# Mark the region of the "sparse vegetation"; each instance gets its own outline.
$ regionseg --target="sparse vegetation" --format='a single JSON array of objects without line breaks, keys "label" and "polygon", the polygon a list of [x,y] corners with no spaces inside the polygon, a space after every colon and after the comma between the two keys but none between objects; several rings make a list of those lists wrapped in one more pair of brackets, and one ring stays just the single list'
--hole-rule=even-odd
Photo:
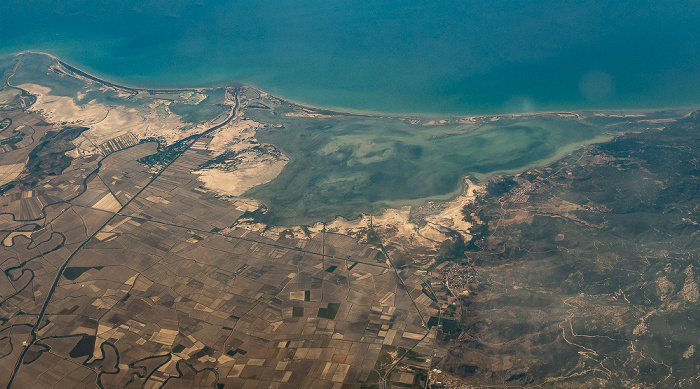
[{"label": "sparse vegetation", "polygon": [[25,169],[21,176],[17,180],[20,186],[24,191],[33,188],[47,177],[60,175],[71,164],[72,158],[66,155],[66,152],[75,149],[72,141],[89,128],[83,127],[66,127],[58,131],[48,131],[41,139],[39,143],[29,154]]}]

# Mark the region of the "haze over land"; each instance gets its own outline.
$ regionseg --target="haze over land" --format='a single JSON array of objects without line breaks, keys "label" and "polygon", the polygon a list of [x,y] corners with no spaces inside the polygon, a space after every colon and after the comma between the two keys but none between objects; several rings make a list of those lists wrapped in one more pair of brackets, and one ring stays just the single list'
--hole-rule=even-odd
[{"label": "haze over land", "polygon": [[3,280],[0,286],[0,373],[9,387],[125,387],[134,384],[159,387],[236,387],[256,385],[298,388],[335,386],[440,388],[467,385],[582,387],[647,387],[697,385],[698,281],[698,147],[700,115],[686,110],[577,112],[434,118],[355,115],[298,105],[249,86],[167,90],[128,88],[97,78],[46,54],[24,53],[0,59],[4,82],[0,92],[0,249]]},{"label": "haze over land", "polygon": [[12,0],[1,3],[0,80],[0,385],[9,388],[368,388],[460,389],[469,387],[646,388],[700,387],[700,274],[700,4],[695,2],[517,1],[486,2],[324,1],[87,1]]}]

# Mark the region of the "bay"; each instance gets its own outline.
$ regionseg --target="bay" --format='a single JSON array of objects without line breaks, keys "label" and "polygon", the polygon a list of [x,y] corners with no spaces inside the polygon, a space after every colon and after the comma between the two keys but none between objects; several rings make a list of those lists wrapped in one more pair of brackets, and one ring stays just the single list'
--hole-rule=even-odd
[{"label": "bay", "polygon": [[276,1],[272,2],[212,1],[86,1],[11,0],[0,5],[2,35],[0,53],[6,54],[26,50],[46,51],[90,72],[117,82],[144,87],[198,87],[245,82],[285,98],[313,105],[355,111],[438,114],[479,114],[580,109],[654,108],[700,104],[700,24],[696,23],[700,10],[698,2],[637,1],[631,2],[538,0],[526,2],[510,0],[498,2],[433,0],[419,3],[394,0],[372,1]]}]

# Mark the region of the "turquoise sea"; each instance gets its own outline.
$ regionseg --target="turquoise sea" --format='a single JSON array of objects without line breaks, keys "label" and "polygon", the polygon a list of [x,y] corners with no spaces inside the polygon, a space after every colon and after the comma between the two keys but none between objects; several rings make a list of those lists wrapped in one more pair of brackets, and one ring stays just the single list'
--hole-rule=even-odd
[{"label": "turquoise sea", "polygon": [[114,81],[138,86],[159,87],[210,86],[242,81],[289,99],[319,106],[365,111],[450,114],[468,114],[597,108],[645,108],[700,104],[700,1],[617,1],[595,0],[476,1],[432,0],[417,2],[393,0],[361,1],[334,0],[218,1],[11,0],[0,3],[0,55],[29,49],[49,52],[79,67]]}]

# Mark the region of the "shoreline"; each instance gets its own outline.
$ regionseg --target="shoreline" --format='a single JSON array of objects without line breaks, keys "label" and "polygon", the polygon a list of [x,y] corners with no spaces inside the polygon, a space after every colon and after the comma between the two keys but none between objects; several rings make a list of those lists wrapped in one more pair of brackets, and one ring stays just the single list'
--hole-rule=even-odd
[{"label": "shoreline", "polygon": [[318,106],[300,101],[287,98],[271,93],[260,87],[250,83],[235,81],[224,84],[202,87],[181,87],[163,88],[155,87],[151,88],[137,86],[126,83],[109,81],[106,76],[98,76],[66,62],[57,56],[47,52],[31,50],[25,50],[6,55],[10,57],[15,57],[25,54],[36,54],[48,56],[69,70],[81,76],[113,88],[134,92],[145,92],[153,94],[205,90],[235,86],[249,87],[269,95],[286,103],[305,109],[316,111],[331,112],[337,115],[373,117],[381,117],[397,119],[436,119],[440,118],[461,119],[469,119],[510,116],[515,115],[521,117],[547,115],[600,112],[598,113],[630,113],[653,112],[672,110],[693,110],[700,109],[700,102],[694,104],[637,108],[599,108],[561,109],[524,112],[474,113],[453,114],[424,112],[413,112],[409,113],[360,110],[343,107],[328,107]]},{"label": "shoreline", "polygon": [[[615,134],[602,134],[597,137],[581,143],[572,144],[564,148],[549,158],[531,163],[525,166],[513,169],[500,170],[484,174],[463,174],[454,190],[440,195],[411,199],[383,201],[376,214],[381,215],[390,210],[398,210],[406,206],[415,207],[420,207],[430,202],[449,203],[462,196],[465,190],[465,178],[478,185],[496,175],[511,175],[537,167],[550,164],[587,145],[609,141]],[[447,123],[455,123],[461,121],[489,121],[543,117],[547,116],[564,117],[571,117],[575,120],[580,121],[596,115],[607,116],[633,117],[645,113],[659,112],[659,110],[645,109],[630,110],[614,109],[607,110],[547,111],[528,113],[517,113],[493,115],[482,115],[462,117],[450,116]],[[177,93],[185,91],[200,91],[211,90],[215,88],[168,89],[155,89],[132,87],[110,82],[73,66],[48,53],[30,51],[15,54],[15,58],[25,54],[45,55],[58,64],[58,70],[70,77],[77,77],[89,80],[134,96],[140,93],[147,93],[155,97],[160,93]],[[238,84],[264,94],[280,102],[303,110],[340,115],[355,116],[350,113],[331,111],[321,108],[301,104],[283,99],[252,86]],[[445,123],[431,121],[426,123],[427,117],[422,117],[412,125],[440,126]],[[353,215],[334,215],[329,221],[335,220],[339,217],[349,220],[355,220],[362,217],[365,212]],[[360,115],[365,117],[384,118],[413,121],[410,117],[400,116]],[[667,110],[679,112],[686,110],[683,108],[675,107]],[[245,196],[248,189],[239,195]],[[376,213],[371,211],[366,213],[371,215]],[[254,197],[249,198],[262,202]]]}]

